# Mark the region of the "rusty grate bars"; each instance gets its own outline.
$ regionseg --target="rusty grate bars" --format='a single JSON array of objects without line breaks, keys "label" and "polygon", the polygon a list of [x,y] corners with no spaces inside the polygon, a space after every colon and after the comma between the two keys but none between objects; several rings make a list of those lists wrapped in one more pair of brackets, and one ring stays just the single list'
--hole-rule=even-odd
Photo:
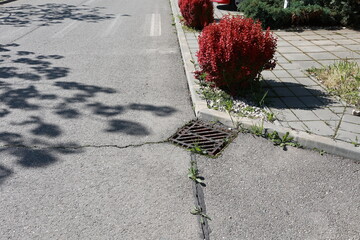
[{"label": "rusty grate bars", "polygon": [[206,151],[208,155],[213,156],[217,155],[227,144],[235,135],[233,131],[218,127],[200,120],[194,120],[189,123],[180,129],[169,139],[172,142],[186,148],[191,149],[197,146]]}]

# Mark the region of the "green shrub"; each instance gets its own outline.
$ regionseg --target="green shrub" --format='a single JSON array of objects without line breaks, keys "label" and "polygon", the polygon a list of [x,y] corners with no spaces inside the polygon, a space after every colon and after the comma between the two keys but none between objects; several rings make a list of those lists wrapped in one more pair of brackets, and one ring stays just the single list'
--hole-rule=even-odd
[{"label": "green shrub", "polygon": [[315,26],[342,25],[360,26],[360,17],[359,13],[360,9],[360,0],[291,0],[288,8],[283,8],[284,0],[243,0],[240,5],[240,10],[244,12],[247,17],[249,17],[260,20],[264,27],[279,28],[285,28],[291,26]]},{"label": "green shrub", "polygon": [[246,17],[252,18],[260,21],[265,29],[267,27],[276,28],[280,28],[289,27],[291,24],[291,12],[279,6],[279,2],[272,1],[256,0],[245,0],[240,3],[239,9],[245,13]]}]

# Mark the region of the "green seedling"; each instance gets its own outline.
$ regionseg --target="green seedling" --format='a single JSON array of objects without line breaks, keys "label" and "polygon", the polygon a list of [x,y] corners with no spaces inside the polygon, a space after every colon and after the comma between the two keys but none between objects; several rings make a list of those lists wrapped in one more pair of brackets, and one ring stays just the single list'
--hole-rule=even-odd
[{"label": "green seedling", "polygon": [[327,153],[323,150],[317,148],[313,148],[313,150],[319,152],[320,155],[322,156]]},{"label": "green seedling", "polygon": [[250,127],[250,133],[251,133],[257,136],[263,136],[264,128],[263,123],[263,121],[261,125],[254,125]]},{"label": "green seedling", "polygon": [[200,175],[199,177],[199,173],[198,170],[194,164],[192,164],[192,165],[188,170],[188,177],[196,183],[204,184],[203,178]]},{"label": "green seedling", "polygon": [[358,141],[358,137],[356,137],[355,141],[350,142],[356,147],[359,147],[360,146],[360,142]]},{"label": "green seedling", "polygon": [[285,149],[286,149],[286,146],[299,147],[300,147],[300,145],[292,140],[294,138],[289,136],[289,132],[285,132],[287,133],[282,137],[280,137],[277,131],[275,131],[273,132],[268,134],[268,137],[274,144],[275,145],[282,147]]},{"label": "green seedling", "polygon": [[194,146],[191,148],[190,149],[191,152],[203,155],[206,155],[207,153],[207,151],[202,149],[200,145],[198,143],[194,143]]},{"label": "green seedling", "polygon": [[193,215],[199,215],[200,217],[200,221],[203,225],[205,223],[205,219],[210,220],[212,219],[207,215],[204,213],[203,212],[201,207],[195,207],[194,209],[189,212]]},{"label": "green seedling", "polygon": [[266,114],[266,117],[269,122],[274,122],[276,119],[275,115],[273,114],[275,113],[270,113],[270,112]]}]

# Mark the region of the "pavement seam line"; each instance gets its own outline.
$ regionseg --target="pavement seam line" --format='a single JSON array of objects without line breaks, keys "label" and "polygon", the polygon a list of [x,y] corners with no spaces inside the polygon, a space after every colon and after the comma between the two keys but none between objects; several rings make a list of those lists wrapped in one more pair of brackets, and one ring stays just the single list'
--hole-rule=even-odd
[{"label": "pavement seam line", "polygon": [[153,145],[167,143],[170,141],[166,140],[162,140],[164,141],[152,142],[148,142],[137,144],[131,144],[122,146],[114,144],[94,145],[71,146],[60,146],[62,145],[57,146],[43,147],[34,145],[32,146],[22,145],[18,145],[14,144],[14,145],[9,144],[5,145],[1,145],[0,148],[15,148],[34,149],[38,149],[42,150],[49,149],[72,149],[77,150],[75,149],[92,148],[113,148],[124,149],[134,147],[141,147],[147,145]]},{"label": "pavement seam line", "polygon": [[[194,181],[192,181],[193,194],[194,196],[195,206],[200,208],[205,215],[206,213],[206,206],[204,197],[204,193],[202,187],[199,183],[197,183]],[[203,219],[203,224],[201,221],[201,216],[197,216],[199,225],[201,230],[200,237],[203,240],[210,240],[210,234],[208,222],[208,219],[204,218]],[[198,169],[197,166],[196,155],[193,153],[191,153],[191,165]]]},{"label": "pavement seam line", "polygon": [[340,128],[340,126],[342,122],[344,116],[347,109],[347,106],[345,106],[342,114],[338,124],[334,132],[334,135],[331,137],[334,139],[336,139],[336,137]]}]

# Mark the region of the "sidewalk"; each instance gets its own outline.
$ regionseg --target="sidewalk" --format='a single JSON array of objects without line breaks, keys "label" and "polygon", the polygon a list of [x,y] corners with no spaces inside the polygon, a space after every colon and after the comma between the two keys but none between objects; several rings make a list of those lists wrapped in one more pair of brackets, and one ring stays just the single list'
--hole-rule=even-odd
[{"label": "sidewalk", "polygon": [[[360,159],[360,148],[353,146],[352,142],[360,141],[360,118],[351,114],[352,108],[337,98],[329,95],[320,83],[306,73],[306,69],[328,65],[345,58],[360,62],[360,32],[348,29],[338,30],[310,30],[295,32],[282,31],[278,30],[273,32],[278,39],[278,45],[276,56],[278,63],[274,71],[266,71],[262,73],[269,91],[268,97],[270,103],[269,108],[275,115],[277,119],[273,124],[266,123],[265,127],[282,132],[290,131],[304,147],[318,148],[330,153],[336,154],[355,159]],[[213,120],[217,119],[226,124],[231,122],[226,114],[207,109],[206,102],[196,95],[197,87],[192,72],[198,68],[196,53],[198,49],[197,37],[200,33],[188,32],[177,26],[184,61],[196,114],[201,117]],[[234,15],[239,13],[219,9],[219,5],[215,3],[215,19],[220,19],[223,15],[230,14]],[[237,120],[248,125],[257,124],[254,120],[241,118]],[[177,5],[175,7],[174,17],[180,14]],[[194,62],[194,66],[190,66],[189,62]]]}]

